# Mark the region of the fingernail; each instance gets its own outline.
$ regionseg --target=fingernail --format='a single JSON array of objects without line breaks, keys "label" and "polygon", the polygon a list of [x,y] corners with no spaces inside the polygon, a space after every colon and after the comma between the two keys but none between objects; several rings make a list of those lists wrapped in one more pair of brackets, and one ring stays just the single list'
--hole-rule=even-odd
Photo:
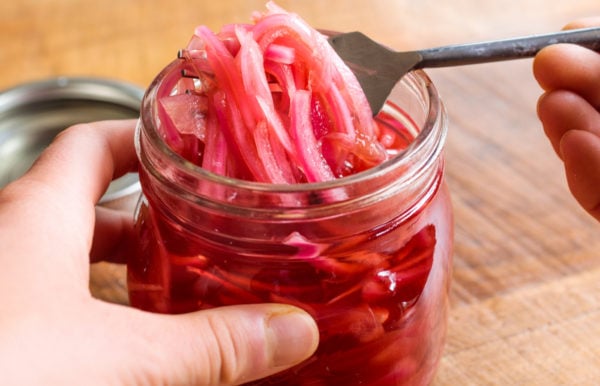
[{"label": "fingernail", "polygon": [[273,356],[272,358],[273,364],[275,367],[293,365],[307,358],[314,353],[318,344],[318,330],[315,321],[305,312],[297,308],[286,306],[272,314],[266,321],[266,326],[269,333]]}]

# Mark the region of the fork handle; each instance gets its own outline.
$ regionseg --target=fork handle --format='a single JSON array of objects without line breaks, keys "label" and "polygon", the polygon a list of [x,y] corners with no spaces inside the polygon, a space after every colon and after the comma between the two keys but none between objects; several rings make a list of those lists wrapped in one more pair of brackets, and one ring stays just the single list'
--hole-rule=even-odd
[{"label": "fork handle", "polygon": [[451,45],[417,51],[423,58],[415,68],[423,68],[442,67],[490,62],[532,57],[543,48],[549,45],[560,43],[568,43],[580,45],[600,52],[600,27],[592,27],[531,36],[524,37],[467,44]]}]

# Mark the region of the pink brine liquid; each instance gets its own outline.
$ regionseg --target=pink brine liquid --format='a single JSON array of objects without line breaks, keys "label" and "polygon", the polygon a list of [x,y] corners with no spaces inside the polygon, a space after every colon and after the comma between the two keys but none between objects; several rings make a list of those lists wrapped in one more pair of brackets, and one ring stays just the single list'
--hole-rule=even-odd
[{"label": "pink brine liquid", "polygon": [[[182,313],[225,305],[270,302],[290,303],[307,310],[317,321],[320,331],[320,343],[317,351],[310,359],[291,369],[250,385],[412,385],[427,385],[432,379],[444,345],[452,238],[452,217],[448,193],[444,182],[443,165],[440,161],[425,189],[406,193],[406,197],[384,198],[355,211],[330,212],[325,216],[290,220],[244,217],[196,205],[174,196],[169,196],[156,187],[156,180],[142,168],[140,175],[145,194],[137,212],[140,252],[128,265],[128,277],[131,305],[142,309],[162,313]],[[396,106],[388,105],[394,114],[381,113],[377,119],[377,126],[394,134],[396,146],[391,148],[399,154],[412,142],[415,136],[395,116],[408,116]],[[309,205],[320,204],[323,197],[308,195]],[[415,203],[401,210],[396,204],[404,199]],[[192,223],[182,223],[181,218],[194,219]],[[169,201],[169,209],[165,209],[165,196]]]}]

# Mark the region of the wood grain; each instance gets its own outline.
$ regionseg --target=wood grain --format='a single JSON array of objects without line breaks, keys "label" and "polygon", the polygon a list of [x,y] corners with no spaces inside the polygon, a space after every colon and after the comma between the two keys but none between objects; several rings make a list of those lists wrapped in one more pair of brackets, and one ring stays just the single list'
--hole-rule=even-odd
[{"label": "wood grain", "polygon": [[[452,193],[456,226],[454,272],[447,348],[434,385],[596,385],[600,376],[600,226],[579,208],[567,190],[561,165],[544,136],[535,112],[536,101],[541,92],[531,74],[531,59],[512,62],[429,70],[449,112],[450,124],[446,149],[448,182]],[[77,0],[23,0],[0,3],[0,88],[57,75],[92,75],[120,79],[145,87],[159,70],[174,57],[177,50],[187,42],[195,26],[203,23],[216,30],[225,23],[248,21],[252,11],[262,9],[264,1],[109,0],[100,2]],[[490,0],[369,0],[289,1],[278,1],[279,5],[298,13],[316,27],[345,31],[359,30],[396,49],[415,49],[447,44],[554,31],[575,18],[600,14],[598,0],[552,1],[522,0],[516,5]],[[90,288],[95,297],[126,305],[124,268],[105,263],[92,267]]]}]

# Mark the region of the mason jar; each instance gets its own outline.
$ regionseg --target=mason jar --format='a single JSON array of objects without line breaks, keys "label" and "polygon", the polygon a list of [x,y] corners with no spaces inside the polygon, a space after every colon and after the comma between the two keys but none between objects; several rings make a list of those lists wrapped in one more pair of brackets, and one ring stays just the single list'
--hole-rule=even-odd
[{"label": "mason jar", "polygon": [[452,210],[445,179],[443,154],[447,124],[444,107],[432,82],[423,71],[410,72],[397,84],[377,119],[379,126],[389,130],[400,149],[388,161],[364,171],[328,182],[285,185],[248,182],[210,173],[178,154],[164,140],[157,97],[172,88],[181,73],[176,61],[160,73],[146,92],[136,134],[137,150],[141,165],[139,173],[143,193],[135,213],[140,251],[128,264],[128,286],[131,305],[141,309],[161,313],[182,313],[233,304],[272,302],[294,304],[314,316],[320,331],[320,343],[313,357],[286,371],[250,385],[425,385],[431,382],[443,349],[446,331],[453,234]]}]

